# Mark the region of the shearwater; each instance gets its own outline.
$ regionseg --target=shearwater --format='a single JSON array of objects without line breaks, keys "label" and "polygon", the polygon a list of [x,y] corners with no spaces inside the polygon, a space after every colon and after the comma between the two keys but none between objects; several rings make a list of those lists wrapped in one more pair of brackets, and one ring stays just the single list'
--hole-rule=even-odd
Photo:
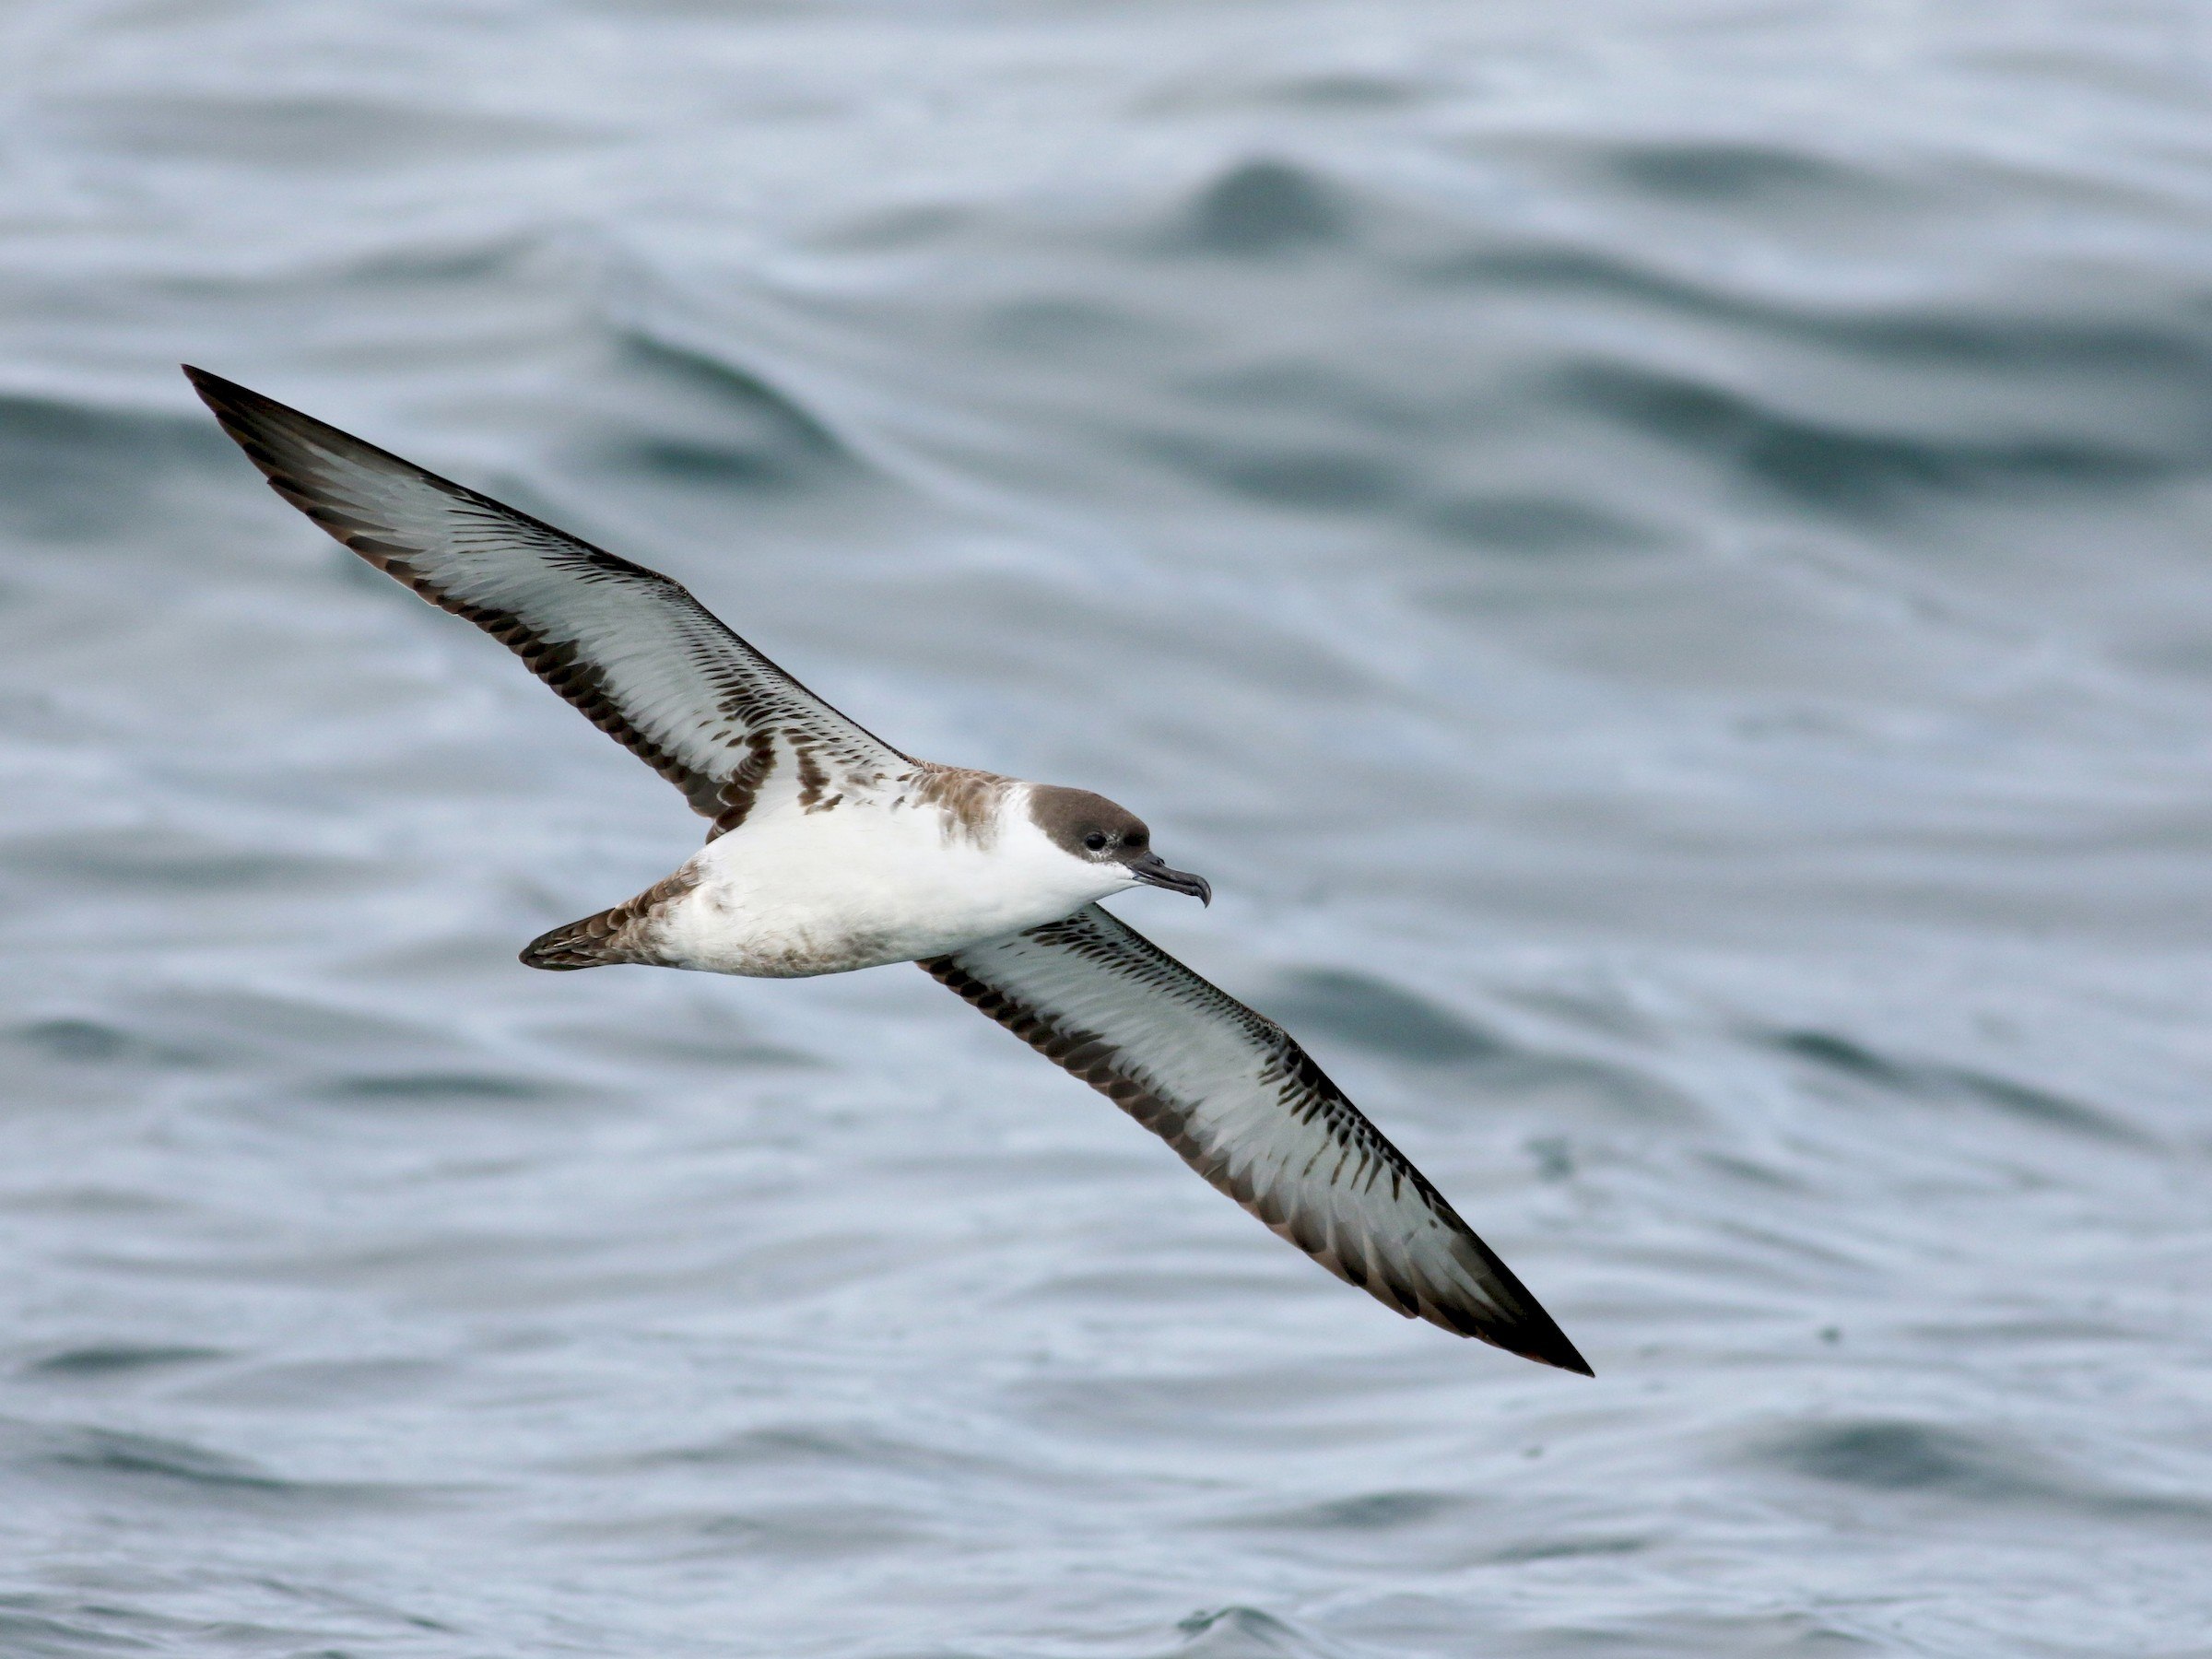
[{"label": "shearwater", "polygon": [[917,760],[830,708],[729,629],[678,583],[235,383],[186,366],[196,391],[278,493],[341,543],[431,603],[477,624],[594,723],[671,781],[711,825],[701,852],[637,897],[541,935],[521,953],[524,964],[557,971],[632,963],[758,977],[806,977],[911,960],[1160,1135],[1202,1176],[1324,1265],[1396,1311],[1549,1365],[1590,1375],[1577,1349],[1511,1271],[1281,1028],[1225,994],[1100,908],[1099,900],[1142,883],[1211,900],[1206,882],[1165,864],[1140,818],[1095,793]]}]

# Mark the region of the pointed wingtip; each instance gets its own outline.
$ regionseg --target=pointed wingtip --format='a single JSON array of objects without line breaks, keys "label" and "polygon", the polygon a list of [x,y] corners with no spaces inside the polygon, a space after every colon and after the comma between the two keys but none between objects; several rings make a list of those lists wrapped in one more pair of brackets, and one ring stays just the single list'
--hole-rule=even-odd
[{"label": "pointed wingtip", "polygon": [[[328,530],[321,512],[321,496],[312,482],[314,470],[334,456],[355,465],[378,465],[442,487],[446,482],[354,436],[256,391],[191,364],[179,366],[223,429],[236,441],[280,494]],[[344,542],[347,538],[336,530],[329,531]]]},{"label": "pointed wingtip", "polygon": [[1551,1315],[1504,1262],[1453,1213],[1464,1249],[1460,1267],[1481,1289],[1436,1304],[1424,1299],[1418,1312],[1439,1324],[1529,1360],[1590,1378],[1596,1373]]},{"label": "pointed wingtip", "polygon": [[182,371],[203,403],[233,435],[238,436],[234,424],[255,404],[266,401],[247,388],[191,364],[180,364]]},{"label": "pointed wingtip", "polygon": [[1566,1346],[1562,1357],[1548,1361],[1559,1369],[1594,1380],[1596,1372],[1571,1344]]},{"label": "pointed wingtip", "polygon": [[192,364],[181,364],[180,368],[204,403],[219,415],[228,407],[269,401],[241,385]]},{"label": "pointed wingtip", "polygon": [[1552,1316],[1511,1271],[1479,1239],[1468,1231],[1465,1236],[1489,1279],[1488,1294],[1440,1308],[1424,1303],[1419,1312],[1439,1324],[1536,1363],[1591,1378],[1596,1373]]},{"label": "pointed wingtip", "polygon": [[1507,1333],[1482,1333],[1488,1339],[1523,1358],[1571,1373],[1594,1378],[1594,1371],[1553,1320],[1536,1309],[1537,1320]]},{"label": "pointed wingtip", "polygon": [[1500,1263],[1496,1265],[1499,1277],[1508,1280],[1518,1305],[1500,1308],[1495,1300],[1463,1302],[1444,1308],[1424,1300],[1418,1313],[1443,1328],[1536,1363],[1591,1378],[1595,1371],[1549,1314]]}]

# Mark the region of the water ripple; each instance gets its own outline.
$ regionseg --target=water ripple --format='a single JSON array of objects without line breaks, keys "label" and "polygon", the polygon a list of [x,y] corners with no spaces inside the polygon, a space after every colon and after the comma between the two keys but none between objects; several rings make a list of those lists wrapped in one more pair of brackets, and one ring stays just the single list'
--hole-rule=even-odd
[{"label": "water ripple", "polygon": [[[2212,1624],[2207,1579],[2206,906],[2212,312],[2205,304],[2207,97],[2179,0],[2113,8],[1498,5],[744,7],[531,0],[400,8],[229,4],[15,7],[0,30],[20,91],[0,136],[0,1651],[82,1655],[1268,1656],[2196,1653]],[[520,968],[524,940],[653,882],[700,844],[685,806],[464,623],[425,607],[273,500],[175,372],[201,361],[681,579],[798,677],[914,752],[1106,789],[1216,886],[1210,912],[1133,893],[1128,918],[1300,1036],[1559,1315],[1600,1374],[1571,1380],[1393,1317],[1289,1252],[1124,1116],[907,969],[790,984]]]}]

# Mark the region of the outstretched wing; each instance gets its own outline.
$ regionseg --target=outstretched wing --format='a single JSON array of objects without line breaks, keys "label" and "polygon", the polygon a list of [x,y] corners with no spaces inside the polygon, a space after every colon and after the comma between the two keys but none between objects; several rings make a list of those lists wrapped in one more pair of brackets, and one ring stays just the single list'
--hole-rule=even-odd
[{"label": "outstretched wing", "polygon": [[1351,1103],[1288,1035],[1094,905],[1067,919],[920,964],[932,975],[1159,1134],[1201,1175],[1327,1268],[1397,1311],[1547,1364],[1588,1375],[1591,1370],[1547,1313],[1411,1163]]},{"label": "outstretched wing", "polygon": [[738,824],[772,779],[810,806],[841,794],[860,794],[915,764],[819,700],[711,615],[682,585],[237,384],[189,366],[184,371],[203,399],[277,492],[340,542],[431,602],[475,623],[512,650],[535,674],[679,788],[696,811],[715,821],[709,838]]}]

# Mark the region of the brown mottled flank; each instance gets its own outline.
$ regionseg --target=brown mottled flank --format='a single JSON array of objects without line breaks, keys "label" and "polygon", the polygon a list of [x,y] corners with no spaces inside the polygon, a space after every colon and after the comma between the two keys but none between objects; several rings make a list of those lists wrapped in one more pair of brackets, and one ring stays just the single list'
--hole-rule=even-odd
[{"label": "brown mottled flank", "polygon": [[961,838],[988,848],[996,835],[998,805],[1015,781],[985,771],[919,762],[905,782],[907,798],[921,806],[935,807],[944,815],[946,839]]},{"label": "brown mottled flank", "polygon": [[519,959],[529,967],[557,971],[573,971],[610,965],[665,965],[651,940],[661,912],[697,886],[699,878],[687,868],[674,873],[627,901],[583,919],[559,926],[537,937],[521,952]]},{"label": "brown mottled flank", "polygon": [[726,782],[723,782],[712,797],[716,809],[706,839],[710,841],[740,826],[747,819],[762,786],[773,770],[776,759],[776,745],[773,733],[759,729],[747,737],[745,754]]}]

